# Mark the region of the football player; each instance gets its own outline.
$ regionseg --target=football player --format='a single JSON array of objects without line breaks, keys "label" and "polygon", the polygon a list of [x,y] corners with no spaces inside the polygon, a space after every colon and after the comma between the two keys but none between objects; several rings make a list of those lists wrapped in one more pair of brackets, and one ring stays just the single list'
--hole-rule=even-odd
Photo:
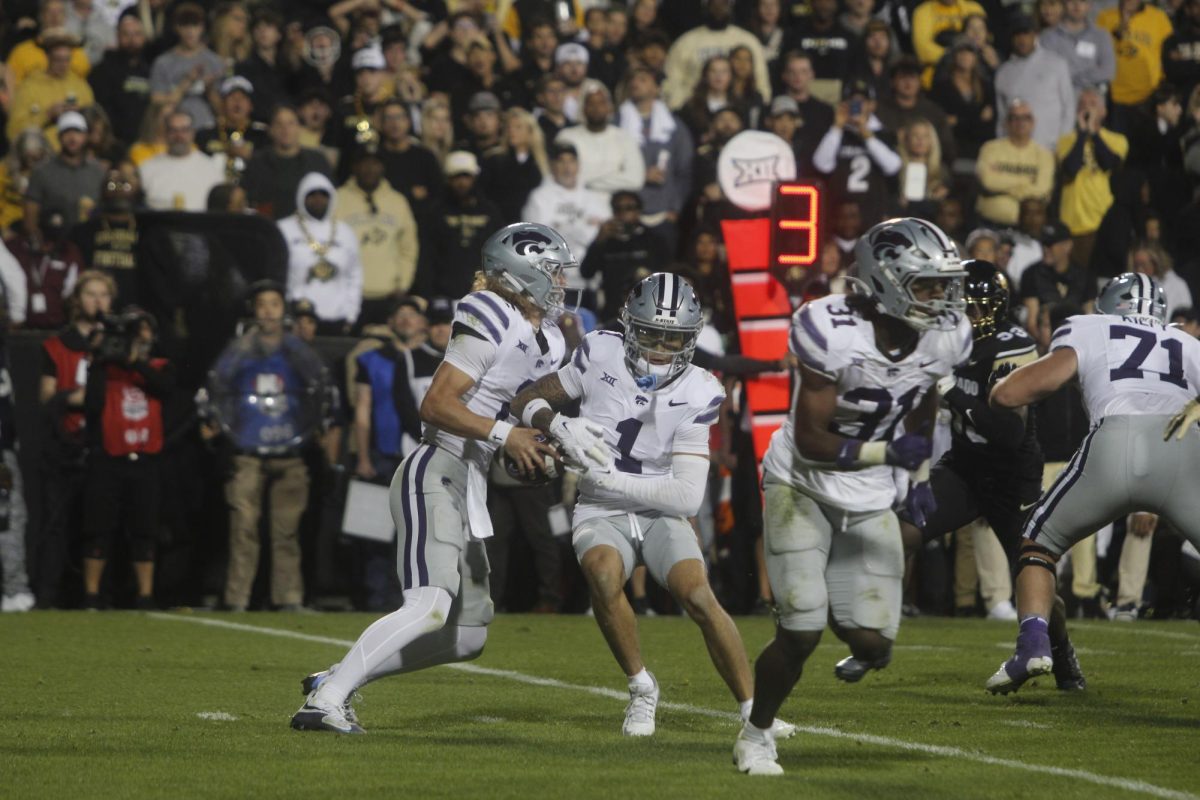
[{"label": "football player", "polygon": [[[624,736],[652,736],[660,688],[641,658],[635,614],[622,589],[636,566],[643,564],[700,628],[714,665],[747,716],[752,694],[751,672],[739,631],[711,591],[697,537],[687,518],[698,514],[709,472],[709,427],[715,423],[726,393],[714,375],[691,363],[704,317],[692,286],[675,274],[656,273],[637,283],[619,313],[625,334],[601,330],[586,335],[568,365],[517,395],[512,408],[524,424],[539,428],[558,440],[569,419],[556,411],[580,399],[582,416],[601,427],[612,462],[609,468],[587,467],[574,513],[573,545],[589,586],[595,618],[616,660],[627,675],[630,698],[622,728]],[[794,726],[776,722],[777,734],[791,736]]]},{"label": "football player", "polygon": [[[577,266],[564,239],[553,229],[534,223],[515,223],[498,231],[482,246],[482,268],[473,291],[458,303],[453,319],[450,343],[419,408],[424,427],[422,443],[404,459],[393,477],[390,490],[391,513],[399,534],[399,563],[404,591],[404,606],[369,626],[338,665],[303,680],[307,700],[291,720],[293,729],[363,733],[348,700],[358,687],[384,676],[477,657],[482,650],[493,611],[488,582],[488,564],[483,540],[492,534],[486,502],[488,464],[496,448],[503,447],[527,475],[554,450],[535,429],[511,424],[508,405],[518,390],[558,368],[565,355],[565,339],[554,321],[563,310],[565,270]],[[584,420],[571,419],[557,433],[562,446],[575,460],[586,462],[589,454],[604,456],[603,444]]]},{"label": "football player", "polygon": [[898,519],[892,509],[897,494],[894,467],[913,473],[906,501],[911,516],[920,523],[935,509],[929,482],[930,434],[939,403],[936,383],[969,357],[972,342],[971,327],[963,312],[961,263],[956,245],[938,227],[919,219],[902,217],[874,225],[855,245],[855,292],[848,296],[830,296],[806,303],[793,315],[789,347],[799,361],[799,383],[787,421],[773,436],[764,460],[765,526],[764,540],[768,575],[780,611],[775,637],[756,661],[754,707],[733,748],[738,769],[753,775],[782,775],[771,730],[775,715],[798,679],[827,622],[860,663],[876,669],[887,665],[899,626],[904,562]]},{"label": "football player", "polygon": [[[990,261],[973,260],[964,262],[966,313],[972,325],[974,343],[969,360],[938,384],[943,400],[952,412],[952,446],[932,470],[930,484],[938,507],[919,527],[905,511],[901,512],[901,528],[907,548],[914,551],[922,541],[929,541],[963,527],[982,515],[1000,540],[1011,565],[1015,568],[1025,514],[1041,494],[1043,461],[1032,416],[1025,410],[991,409],[987,403],[987,391],[1004,373],[1037,360],[1036,342],[1008,317],[1010,294],[1007,277]],[[1066,631],[1065,604],[1056,598],[1050,628],[1053,645],[1057,687],[1064,690],[1083,689],[1085,682]],[[851,683],[862,678],[869,667],[852,656],[838,663],[834,673],[841,679]]]},{"label": "football player", "polygon": [[[1034,403],[1078,377],[1092,428],[1062,474],[1037,503],[1023,529],[1016,584],[1019,631],[1015,653],[985,684],[990,691],[1008,694],[1034,676],[1049,673],[1056,667],[1048,623],[1055,596],[1057,559],[1076,542],[1119,517],[1138,510],[1160,514],[1194,544],[1200,545],[1200,496],[1193,489],[1194,476],[1200,473],[1200,443],[1194,426],[1200,382],[1200,342],[1178,329],[1166,326],[1166,302],[1162,286],[1151,276],[1127,273],[1110,280],[1097,301],[1098,314],[1073,316],[1054,333],[1049,354],[1001,379],[991,391],[990,402],[995,409],[1011,410]],[[1174,434],[1183,440],[1179,443],[1167,441]]]}]

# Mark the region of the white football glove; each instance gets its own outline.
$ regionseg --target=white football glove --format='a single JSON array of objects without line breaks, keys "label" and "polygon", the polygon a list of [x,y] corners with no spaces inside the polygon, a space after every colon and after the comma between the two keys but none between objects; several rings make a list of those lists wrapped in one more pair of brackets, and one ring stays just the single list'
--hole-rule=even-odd
[{"label": "white football glove", "polygon": [[570,418],[557,413],[550,423],[549,431],[562,449],[567,462],[580,468],[589,469],[593,467],[604,469],[611,469],[612,457],[603,439],[604,427],[584,418]]},{"label": "white football glove", "polygon": [[1183,440],[1193,427],[1200,419],[1200,399],[1192,399],[1175,415],[1170,419],[1164,432],[1164,441],[1168,441],[1174,433],[1176,440]]}]

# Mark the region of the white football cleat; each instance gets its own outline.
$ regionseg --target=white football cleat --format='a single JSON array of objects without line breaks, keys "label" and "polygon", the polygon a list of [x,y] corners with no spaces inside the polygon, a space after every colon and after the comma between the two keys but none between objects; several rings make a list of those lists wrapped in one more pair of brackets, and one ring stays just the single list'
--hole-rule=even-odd
[{"label": "white football cleat", "polygon": [[[779,719],[775,718],[770,729],[773,738],[777,740],[791,738],[798,732],[797,726]],[[748,723],[750,713],[752,709],[752,705],[748,701],[739,711],[740,719],[743,724]]]},{"label": "white football cleat", "polygon": [[746,732],[746,726],[744,726],[735,743],[733,751],[734,761],[739,771],[754,776],[775,776],[782,775],[784,771],[777,761],[777,755],[774,742],[768,731],[763,738]]},{"label": "white football cleat", "polygon": [[0,612],[7,613],[21,613],[29,611],[33,609],[36,603],[34,595],[28,591],[23,591],[15,594],[5,595],[0,600]]},{"label": "white football cleat", "polygon": [[362,734],[366,731],[353,718],[353,712],[348,702],[340,705],[331,703],[319,697],[319,691],[314,691],[291,719],[291,727],[296,730],[317,731],[325,731],[344,734]]},{"label": "white football cleat", "polygon": [[651,673],[653,687],[649,690],[643,690],[639,688],[630,687],[630,701],[627,707],[621,733],[626,736],[649,736],[654,734],[656,709],[660,694],[659,685]]},{"label": "white football cleat", "polygon": [[775,718],[770,729],[773,738],[777,740],[791,738],[797,733],[797,726],[777,718]]}]

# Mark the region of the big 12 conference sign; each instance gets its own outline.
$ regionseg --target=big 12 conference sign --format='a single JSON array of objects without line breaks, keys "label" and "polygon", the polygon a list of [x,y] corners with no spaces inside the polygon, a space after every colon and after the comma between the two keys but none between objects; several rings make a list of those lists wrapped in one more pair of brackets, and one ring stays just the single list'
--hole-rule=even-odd
[{"label": "big 12 conference sign", "polygon": [[796,164],[793,150],[784,140],[772,133],[760,131],[744,131],[731,139],[720,152],[717,167],[718,183],[726,198],[744,211],[765,211],[771,208],[774,185],[779,182],[792,181],[796,179]]}]

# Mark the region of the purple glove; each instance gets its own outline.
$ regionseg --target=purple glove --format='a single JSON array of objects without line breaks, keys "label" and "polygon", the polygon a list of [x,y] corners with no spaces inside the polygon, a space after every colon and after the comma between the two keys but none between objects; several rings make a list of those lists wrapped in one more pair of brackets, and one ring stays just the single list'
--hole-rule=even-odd
[{"label": "purple glove", "polygon": [[886,461],[888,465],[901,467],[910,471],[917,469],[922,463],[930,458],[932,454],[932,439],[922,433],[906,433],[889,443],[886,450]]},{"label": "purple glove", "polygon": [[923,530],[926,526],[928,517],[936,511],[937,504],[929,482],[922,482],[911,485],[905,500],[905,507],[912,522],[919,528]]}]

